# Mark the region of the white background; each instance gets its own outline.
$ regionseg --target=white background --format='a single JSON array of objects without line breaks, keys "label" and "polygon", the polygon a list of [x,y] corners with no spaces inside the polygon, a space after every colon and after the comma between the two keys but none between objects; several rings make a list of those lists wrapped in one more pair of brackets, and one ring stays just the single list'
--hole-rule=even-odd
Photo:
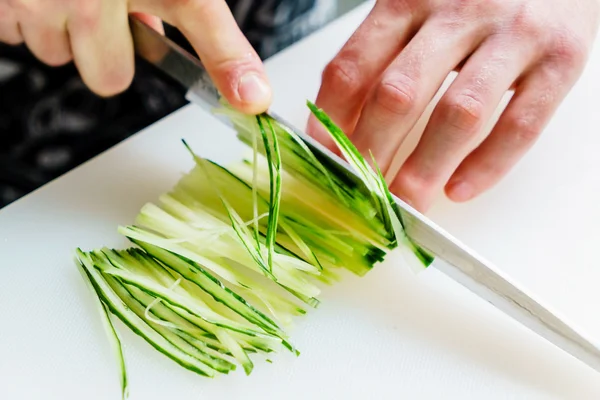
[{"label": "white background", "polygon": [[[131,399],[281,399],[387,398],[418,399],[600,399],[600,375],[521,327],[433,269],[415,276],[394,256],[361,279],[351,276],[323,293],[323,307],[298,321],[292,336],[302,353],[299,358],[285,353],[272,357],[274,364],[258,362],[252,376],[246,377],[241,369],[231,375],[209,380],[184,370],[118,323],[124,341],[130,380]],[[199,109],[186,107],[54,182],[0,211],[0,399],[119,399],[118,371],[89,294],[72,262],[74,247],[127,246],[116,231],[117,225],[131,223],[140,207],[171,187],[193,164],[178,139],[185,137],[196,151],[224,163],[243,148],[235,142],[233,133]],[[600,201],[599,114],[598,105],[600,50],[598,45],[586,72],[534,149],[500,185],[479,199],[460,206],[441,199],[428,216],[511,275],[596,338],[600,338],[600,268],[595,249],[599,244]],[[276,92],[275,110],[302,127],[308,114],[304,101],[317,95],[322,69],[367,14],[367,5],[270,60],[267,67]]]}]

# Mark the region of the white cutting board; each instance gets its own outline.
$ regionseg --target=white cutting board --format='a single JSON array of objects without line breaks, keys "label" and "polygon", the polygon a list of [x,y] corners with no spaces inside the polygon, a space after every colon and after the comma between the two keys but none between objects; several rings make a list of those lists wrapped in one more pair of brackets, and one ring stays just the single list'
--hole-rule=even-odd
[{"label": "white cutting board", "polygon": [[[284,353],[273,357],[273,364],[258,362],[250,378],[241,371],[209,380],[188,372],[160,354],[120,324],[130,378],[131,399],[349,399],[358,398],[399,399],[600,399],[600,375],[533,335],[433,269],[415,276],[395,257],[376,267],[365,279],[351,277],[324,292],[322,308],[297,321],[292,337],[302,352],[300,358]],[[196,151],[224,163],[245,147],[235,144],[233,132],[196,107],[182,109],[93,160],[12,205],[0,211],[0,399],[119,399],[119,385],[116,365],[90,297],[72,261],[74,247],[127,246],[116,230],[117,225],[131,223],[140,207],[168,189],[193,165],[179,139],[186,138]],[[509,177],[491,192],[468,204],[458,205],[440,200],[429,216],[510,274],[595,337],[600,339],[600,266],[594,250],[600,242],[600,171],[597,94],[599,90],[600,45],[596,48],[587,71],[535,148]],[[368,12],[370,5],[366,5],[268,61],[268,68],[276,93],[275,110],[302,127],[308,114],[303,101],[316,95],[322,69]]]}]

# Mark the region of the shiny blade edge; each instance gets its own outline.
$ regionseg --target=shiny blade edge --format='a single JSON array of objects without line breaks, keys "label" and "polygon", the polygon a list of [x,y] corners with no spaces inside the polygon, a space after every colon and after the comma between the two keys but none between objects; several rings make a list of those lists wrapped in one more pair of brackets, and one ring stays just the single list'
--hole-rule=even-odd
[{"label": "shiny blade edge", "polygon": [[412,240],[438,256],[432,266],[505,314],[545,339],[549,342],[596,370],[600,373],[600,343],[593,341],[578,329],[562,315],[545,305],[521,285],[509,277],[491,263],[480,256],[432,222],[414,213],[406,213],[402,211],[407,233]]}]

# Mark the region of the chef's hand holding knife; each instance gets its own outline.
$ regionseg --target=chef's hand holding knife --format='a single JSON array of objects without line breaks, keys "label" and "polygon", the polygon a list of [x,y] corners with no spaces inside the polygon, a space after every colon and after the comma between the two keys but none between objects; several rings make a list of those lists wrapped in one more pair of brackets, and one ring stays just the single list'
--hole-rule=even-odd
[{"label": "chef's hand holding knife", "polygon": [[85,84],[94,92],[103,96],[114,95],[126,89],[131,83],[134,73],[134,47],[129,25],[129,14],[133,14],[156,29],[162,31],[161,20],[176,26],[188,39],[200,57],[220,90],[232,105],[246,113],[259,113],[266,110],[271,102],[271,89],[261,60],[238,27],[227,4],[222,0],[0,0],[0,41],[11,44],[25,43],[30,50],[38,59],[52,66],[58,66],[74,61]]}]

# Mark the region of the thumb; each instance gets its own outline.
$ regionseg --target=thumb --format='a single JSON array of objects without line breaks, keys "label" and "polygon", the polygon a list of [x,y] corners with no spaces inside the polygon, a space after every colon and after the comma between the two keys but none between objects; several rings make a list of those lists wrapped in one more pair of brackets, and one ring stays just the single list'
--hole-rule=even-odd
[{"label": "thumb", "polygon": [[240,30],[227,4],[222,0],[190,0],[175,2],[148,0],[134,0],[135,11],[146,12],[160,17],[167,22],[177,27],[188,40],[197,53],[219,91],[233,107],[248,114],[258,114],[267,110],[272,102],[272,92],[261,59]]}]

